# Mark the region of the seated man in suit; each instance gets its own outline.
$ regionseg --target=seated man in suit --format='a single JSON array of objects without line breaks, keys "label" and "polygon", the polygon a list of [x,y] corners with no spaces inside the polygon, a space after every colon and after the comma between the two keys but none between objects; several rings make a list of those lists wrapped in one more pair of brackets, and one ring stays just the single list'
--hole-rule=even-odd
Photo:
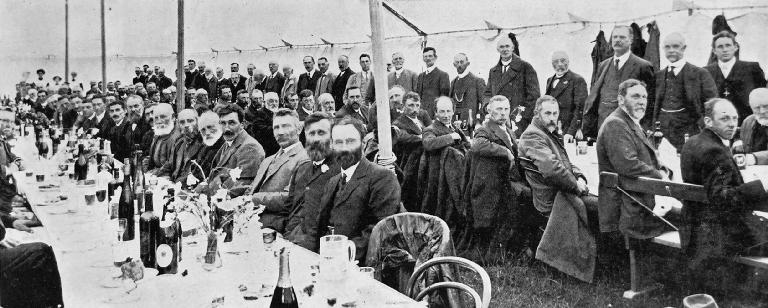
[{"label": "seated man in suit", "polygon": [[280,148],[273,134],[273,120],[274,114],[279,108],[279,99],[276,93],[272,92],[264,94],[265,104],[253,114],[253,121],[249,126],[245,126],[246,132],[254,138],[263,148],[266,155],[274,155]]},{"label": "seated man in suit", "polygon": [[405,208],[412,212],[420,207],[420,201],[417,195],[419,166],[420,159],[423,152],[422,137],[423,129],[433,123],[428,115],[424,121],[418,117],[423,111],[421,108],[420,95],[414,92],[409,92],[404,97],[405,104],[403,112],[399,117],[393,120],[393,126],[399,130],[394,139],[393,152],[397,158],[397,164],[403,171],[403,179],[401,197]]},{"label": "seated man in suit", "polygon": [[748,248],[765,245],[767,239],[766,223],[752,213],[753,210],[765,211],[768,198],[768,182],[755,180],[745,183],[741,173],[733,158],[733,154],[727,144],[737,131],[738,111],[731,102],[725,99],[714,98],[704,104],[704,117],[705,127],[700,134],[690,138],[683,148],[681,158],[681,170],[684,182],[694,184],[703,185],[709,199],[707,204],[687,202],[682,210],[684,224],[680,230],[681,245],[689,258],[688,263],[695,292],[704,292],[715,295],[726,295],[744,283],[752,275],[733,262],[732,257],[738,255],[754,255]]},{"label": "seated man in suit", "polygon": [[356,260],[364,262],[371,232],[376,223],[385,218],[398,212],[400,205],[400,189],[395,174],[386,168],[375,164],[362,157],[362,138],[365,134],[364,124],[358,120],[351,118],[343,118],[333,126],[331,134],[333,154],[341,172],[330,179],[325,185],[321,200],[322,209],[319,218],[317,237],[330,233],[329,227],[333,227],[335,233],[346,236],[356,244]]},{"label": "seated man in suit", "polygon": [[[212,193],[222,186],[230,188],[230,195],[235,196],[240,196],[251,183],[256,175],[258,168],[265,156],[262,146],[254,139],[246,133],[242,125],[243,115],[242,109],[235,105],[231,105],[220,109],[217,113],[219,116],[225,142],[214,157],[212,165],[212,170],[217,170],[210,175],[211,180],[207,192]],[[239,179],[230,179],[228,170],[239,168],[242,169]]]},{"label": "seated man in suit", "polygon": [[362,101],[363,97],[361,93],[360,88],[354,86],[347,89],[346,98],[346,104],[341,109],[336,112],[336,118],[350,117],[356,119],[360,121],[366,126],[370,121],[368,108],[362,105]]},{"label": "seated man in suit", "polygon": [[259,167],[248,195],[252,195],[252,200],[254,204],[266,206],[265,210],[261,217],[261,221],[264,227],[283,232],[290,209],[285,202],[288,195],[290,177],[297,165],[309,159],[305,150],[299,141],[300,122],[295,111],[283,108],[275,112],[273,123],[274,136],[280,146],[280,150],[276,154],[266,157]]},{"label": "seated man in suit", "polygon": [[[0,246],[0,306],[10,308],[37,307],[57,307],[63,304],[61,280],[55,255],[51,247],[43,243],[29,243],[6,249]],[[15,219],[4,214],[0,214],[0,242],[5,238],[6,232],[4,225],[15,225]]]},{"label": "seated man in suit", "polygon": [[[620,84],[617,90],[618,108],[611,113],[606,119],[598,134],[596,146],[599,172],[612,172],[629,178],[646,177],[660,179],[668,179],[667,173],[658,159],[655,147],[647,138],[640,124],[641,119],[645,116],[648,94],[644,83],[635,79],[628,79]],[[627,196],[623,195],[614,189],[600,183],[599,190],[599,211],[600,231],[605,233],[619,231],[627,237],[644,240],[658,236],[665,231],[665,224],[653,214]],[[630,193],[633,197],[652,209],[656,203],[652,194]]]},{"label": "seated man in suit", "polygon": [[[130,131],[132,123],[127,117],[125,104],[121,101],[116,101],[109,104],[108,109],[111,118],[115,124],[111,129],[107,137],[107,138],[111,143],[111,151],[114,156],[114,159],[123,162],[125,158],[129,158],[132,146],[130,138],[131,136]],[[129,101],[135,96],[130,96],[128,100]]]},{"label": "seated man in suit", "polygon": [[170,104],[163,103],[154,108],[153,117],[154,136],[148,153],[144,153],[148,172],[153,174],[159,172],[161,167],[172,158],[173,149],[177,141],[180,137],[180,132],[175,125],[175,116],[173,108]]},{"label": "seated man in suit", "polygon": [[[745,159],[747,165],[768,165],[768,89],[764,88],[756,88],[749,94],[749,104],[753,113],[746,118],[742,123],[740,133],[742,144],[741,146],[744,153],[746,153]],[[740,147],[737,140],[734,144],[734,148]]]},{"label": "seated man in suit", "polygon": [[[284,203],[290,212],[283,234],[285,238],[298,245],[313,251],[318,252],[318,218],[321,208],[320,202],[325,184],[329,182],[332,177],[339,173],[341,169],[333,157],[331,149],[331,133],[332,117],[326,113],[316,112],[306,118],[304,128],[306,137],[305,150],[310,160],[297,164],[290,179],[288,196]],[[331,107],[335,107],[335,103],[331,94],[323,93],[328,95]]]},{"label": "seated man in suit", "polygon": [[180,135],[173,146],[169,158],[156,174],[158,176],[166,176],[173,182],[184,182],[192,167],[190,162],[197,159],[199,154],[203,151],[205,147],[198,129],[197,114],[194,109],[185,109],[178,113],[178,123]]}]

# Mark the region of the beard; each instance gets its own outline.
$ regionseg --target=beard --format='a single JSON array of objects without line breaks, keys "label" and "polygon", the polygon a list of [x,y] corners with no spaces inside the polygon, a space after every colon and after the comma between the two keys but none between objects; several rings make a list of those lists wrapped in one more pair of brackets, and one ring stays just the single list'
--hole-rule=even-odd
[{"label": "beard", "polygon": [[307,153],[309,157],[312,161],[320,161],[328,158],[332,153],[330,146],[330,139],[325,141],[319,141],[307,142],[305,148]]},{"label": "beard", "polygon": [[171,133],[175,127],[171,124],[159,124],[154,126],[154,131],[155,135],[160,136],[166,135]]},{"label": "beard", "polygon": [[343,151],[333,151],[336,162],[338,162],[343,169],[346,169],[357,163],[361,160],[362,156],[362,151],[361,147],[357,147],[357,148],[351,151],[341,150]]},{"label": "beard", "polygon": [[206,146],[210,147],[214,145],[222,136],[222,132],[223,131],[219,130],[212,135],[207,136],[203,136],[203,142]]}]

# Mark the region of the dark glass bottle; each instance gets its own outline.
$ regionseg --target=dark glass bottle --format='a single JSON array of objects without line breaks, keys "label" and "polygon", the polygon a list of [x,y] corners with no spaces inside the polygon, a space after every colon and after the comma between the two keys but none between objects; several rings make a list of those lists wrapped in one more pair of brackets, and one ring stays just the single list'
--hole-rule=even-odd
[{"label": "dark glass bottle", "polygon": [[284,247],[280,250],[279,269],[279,276],[272,299],[270,306],[270,308],[298,308],[298,303],[295,292],[290,279],[289,250]]},{"label": "dark glass bottle", "polygon": [[[123,182],[121,196],[119,202],[119,212],[118,217],[121,219],[126,219],[127,223],[125,231],[122,237],[122,241],[132,241],[135,237],[135,225],[134,194],[133,189],[131,186],[131,182],[124,178]],[[126,172],[123,173],[128,175],[129,163],[128,159],[125,159],[125,164]]]},{"label": "dark glass bottle", "polygon": [[180,222],[175,213],[174,209],[168,207],[173,203],[174,199],[175,190],[171,188],[168,191],[169,196],[163,206],[163,214],[161,218],[160,226],[157,238],[157,246],[156,255],[158,275],[167,274],[176,274],[178,271],[178,263],[182,260],[181,256],[182,250],[182,231]]},{"label": "dark glass bottle", "polygon": [[79,181],[87,179],[88,167],[88,161],[86,153],[84,144],[78,144],[78,152],[76,157],[76,161],[74,167],[75,180]]},{"label": "dark glass bottle", "polygon": [[[107,187],[107,200],[108,208],[111,207],[115,192],[117,188],[122,186],[122,181],[121,183],[120,178],[119,169],[115,168],[112,170],[113,178],[108,184]],[[116,214],[112,213],[114,217],[112,218],[116,218]]]},{"label": "dark glass bottle", "polygon": [[664,136],[664,135],[661,130],[661,125],[660,121],[656,121],[654,125],[653,138],[653,142],[657,150],[659,146]]},{"label": "dark glass bottle", "polygon": [[133,186],[136,194],[138,206],[137,211],[144,211],[144,197],[143,199],[144,191],[144,174],[143,169],[141,165],[142,150],[137,150],[133,152],[132,163],[132,168],[133,172],[132,178],[133,182]]},{"label": "dark glass bottle", "polygon": [[150,268],[156,268],[156,258],[157,240],[160,226],[159,223],[159,217],[154,213],[153,200],[153,191],[146,191],[144,195],[145,200],[144,205],[146,210],[141,214],[139,226],[140,232],[140,257],[145,267]]},{"label": "dark glass bottle", "polygon": [[741,140],[738,138],[733,140],[732,144],[733,144],[738,146],[733,146],[732,149],[733,159],[735,160],[736,164],[740,170],[742,170],[746,169],[746,154],[743,147],[738,144],[742,144]]}]

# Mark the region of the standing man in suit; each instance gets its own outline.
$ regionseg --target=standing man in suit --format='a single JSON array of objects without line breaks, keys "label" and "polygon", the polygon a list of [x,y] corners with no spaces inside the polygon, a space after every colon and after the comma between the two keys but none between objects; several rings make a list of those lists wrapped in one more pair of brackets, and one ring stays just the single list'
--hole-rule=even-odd
[{"label": "standing man in suit", "polygon": [[133,84],[141,83],[144,84],[146,83],[147,78],[142,68],[137,66],[136,68],[135,66],[135,71],[136,77],[133,77],[133,81],[132,79]]},{"label": "standing man in suit", "polygon": [[[753,114],[747,117],[742,123],[740,132],[743,152],[746,153],[745,158],[747,165],[768,165],[768,89],[764,88],[756,88],[750,93],[749,102]],[[740,145],[734,143],[734,149]]]},{"label": "standing man in suit", "polygon": [[490,69],[488,76],[488,84],[485,90],[484,96],[487,99],[497,95],[502,95],[508,99],[512,110],[521,107],[525,108],[522,114],[522,118],[518,125],[518,135],[524,131],[532,117],[532,110],[536,100],[540,95],[537,73],[531,65],[516,55],[513,51],[513,45],[512,40],[505,36],[497,42],[497,50],[500,55],[499,63]]},{"label": "standing man in suit", "polygon": [[307,89],[313,91],[315,90],[318,81],[320,77],[321,73],[315,69],[315,59],[311,56],[304,56],[303,62],[306,72],[301,74],[298,79],[298,81],[296,89],[296,93],[299,93],[303,90]]},{"label": "standing man in suit", "polygon": [[[209,176],[211,179],[209,187],[209,192],[214,192],[223,185],[234,188],[229,190],[231,195],[238,196],[244,192],[246,187],[250,185],[255,177],[259,166],[264,159],[265,155],[263,148],[257,141],[247,134],[242,125],[243,117],[243,110],[238,106],[233,104],[216,111],[219,116],[225,142],[218,151],[214,157],[211,170],[219,168]],[[230,179],[228,170],[240,167],[242,171],[238,180]],[[234,189],[235,186],[240,189]]]},{"label": "standing man in suit", "polygon": [[406,93],[416,90],[418,77],[416,73],[410,70],[403,67],[404,62],[404,58],[402,52],[396,52],[392,54],[392,63],[394,67],[394,71],[388,74],[388,87],[391,88],[395,85],[398,85],[402,87]]},{"label": "standing man in suit", "polygon": [[659,121],[665,138],[680,151],[685,141],[685,134],[692,136],[698,133],[703,120],[703,102],[717,96],[717,89],[714,81],[706,70],[686,62],[684,56],[686,45],[684,37],[679,33],[670,33],[663,42],[663,48],[670,65],[656,73],[656,88],[653,112],[653,123]]},{"label": "standing man in suit", "polygon": [[352,87],[347,90],[346,101],[346,105],[336,112],[336,118],[340,119],[348,116],[356,119],[366,125],[369,123],[369,112],[368,108],[362,105],[362,99],[361,90],[356,87]]},{"label": "standing man in suit", "polygon": [[374,76],[371,70],[371,57],[367,54],[364,53],[359,56],[359,60],[361,68],[360,72],[355,73],[351,76],[349,78],[346,85],[346,90],[356,86],[361,91],[362,103],[367,108],[370,102],[364,100],[368,97],[368,92],[373,89],[374,80]]},{"label": "standing man in suit", "polygon": [[587,96],[587,85],[583,77],[569,69],[569,58],[566,52],[562,51],[556,51],[552,53],[552,64],[555,74],[547,79],[545,94],[554,97],[559,106],[559,120],[562,126],[563,134],[563,140],[567,143],[572,142],[576,131],[580,128],[578,122],[582,119],[581,112],[585,100]]},{"label": "standing man in suit", "polygon": [[768,198],[768,183],[757,180],[745,183],[740,171],[733,158],[733,154],[727,144],[734,136],[738,127],[738,112],[731,102],[725,99],[714,98],[704,104],[704,117],[705,127],[700,134],[694,136],[684,145],[681,156],[681,170],[684,182],[704,186],[709,200],[707,204],[687,202],[682,210],[683,225],[680,229],[681,245],[689,259],[688,263],[694,288],[692,291],[723,295],[743,284],[746,277],[751,276],[742,267],[736,266],[732,259],[736,255],[750,253],[745,250],[754,245],[765,242],[766,224],[752,214],[753,210],[766,211],[765,202]]},{"label": "standing man in suit", "polygon": [[417,84],[415,92],[419,94],[422,100],[425,110],[429,113],[430,117],[434,116],[435,108],[434,110],[435,102],[437,97],[450,95],[450,80],[448,74],[436,67],[435,63],[437,59],[436,50],[432,47],[426,47],[423,51],[423,59],[427,67],[425,72],[420,73],[417,79]]},{"label": "standing man in suit", "polygon": [[318,67],[320,75],[315,88],[313,89],[315,101],[319,95],[325,93],[331,93],[333,89],[333,84],[335,80],[336,75],[329,71],[329,63],[326,57],[322,57],[318,59]]},{"label": "standing man in suit", "polygon": [[285,82],[285,78],[283,74],[279,72],[279,63],[275,60],[270,60],[268,65],[269,67],[269,73],[266,77],[265,83],[262,90],[265,93],[271,92],[280,93]]},{"label": "standing man in suit", "polygon": [[252,196],[253,204],[263,204],[266,208],[260,219],[264,227],[273,229],[282,232],[291,209],[289,204],[285,202],[288,196],[290,178],[296,166],[308,160],[307,153],[299,141],[300,124],[297,113],[293,110],[283,108],[275,111],[273,122],[273,130],[274,136],[281,149],[275,154],[267,157],[260,165],[252,186],[247,194]]},{"label": "standing man in suit", "polygon": [[460,116],[458,120],[467,121],[469,131],[471,132],[475,125],[474,121],[477,116],[482,110],[483,94],[485,91],[485,83],[483,79],[476,76],[468,70],[470,62],[466,54],[462,53],[458,53],[454,58],[453,64],[457,71],[457,76],[451,83],[450,97],[455,105],[455,114]]},{"label": "standing man in suit", "polygon": [[364,124],[357,120],[347,118],[339,121],[332,128],[332,143],[333,155],[340,166],[341,172],[333,177],[326,183],[321,200],[321,211],[319,217],[319,232],[313,232],[318,237],[329,233],[326,225],[334,228],[336,234],[346,235],[356,246],[356,260],[364,262],[371,232],[376,223],[385,218],[398,212],[400,205],[400,189],[395,174],[385,167],[379,166],[362,157],[362,138],[366,134]]},{"label": "standing man in suit", "polygon": [[[641,119],[646,115],[647,97],[646,87],[643,82],[633,79],[628,79],[620,84],[617,90],[619,108],[615,110],[605,119],[605,125],[601,126],[597,139],[597,151],[599,172],[612,172],[629,178],[646,177],[657,179],[669,179],[666,171],[661,170],[662,166],[658,159],[654,145],[648,140],[640,123]],[[624,235],[641,240],[653,238],[665,231],[665,224],[648,211],[614,189],[600,183],[599,190],[599,219],[601,232],[610,232],[621,231]],[[629,193],[652,209],[656,203],[653,194]]]},{"label": "standing man in suit", "polygon": [[[246,88],[246,78],[239,73],[239,63],[231,63],[231,77],[229,80],[230,84],[230,88],[232,89],[231,93],[234,94],[238,93],[239,90]],[[236,100],[236,96],[234,95],[229,99],[233,104]]]},{"label": "standing man in suit", "polygon": [[347,83],[350,77],[355,74],[349,67],[349,58],[345,55],[341,55],[338,59],[338,65],[340,72],[337,76],[333,83],[331,93],[333,97],[335,102],[336,110],[341,109],[344,105],[344,97]]},{"label": "standing man in suit", "polygon": [[251,76],[246,81],[246,90],[248,94],[252,93],[256,89],[263,90],[266,77],[262,70],[257,68],[252,64],[248,64],[248,71]]},{"label": "standing man in suit", "polygon": [[712,44],[713,52],[717,58],[717,62],[705,67],[715,81],[718,91],[718,96],[727,99],[733,103],[738,111],[739,115],[739,126],[745,118],[751,114],[748,102],[748,97],[753,89],[766,86],[766,81],[764,72],[760,67],[759,63],[755,62],[741,61],[735,55],[740,46],[736,40],[735,35],[728,31],[723,31],[714,35]]},{"label": "standing man in suit", "polygon": [[304,130],[306,138],[305,149],[310,160],[297,165],[290,180],[288,196],[285,202],[290,211],[284,232],[285,238],[296,244],[312,251],[318,252],[318,219],[321,209],[320,202],[325,184],[329,182],[331,178],[339,173],[341,169],[333,157],[331,147],[331,126],[332,120],[331,116],[324,113],[317,112],[307,117],[304,124]]},{"label": "standing man in suit", "polygon": [[[187,66],[185,72],[185,77],[184,84],[185,88],[188,88],[193,87],[193,84],[198,74],[197,66],[195,60],[189,59],[187,62]],[[152,75],[156,78],[157,75]],[[154,81],[157,83],[157,80]],[[158,72],[159,74],[159,69]]]},{"label": "standing man in suit", "polygon": [[273,119],[275,112],[277,112],[279,108],[279,99],[276,93],[270,92],[264,95],[264,106],[255,113],[252,125],[245,128],[248,134],[261,144],[266,155],[272,155],[278,152],[280,148],[274,136],[273,129]]},{"label": "standing man in suit", "polygon": [[204,72],[204,77],[208,85],[204,88],[208,95],[208,102],[216,102],[218,97],[218,79],[214,76],[212,68],[207,67]]},{"label": "standing man in suit", "polygon": [[297,78],[294,74],[293,68],[289,65],[283,65],[283,74],[285,78],[284,83],[280,92],[279,91],[280,96],[279,99],[284,102],[287,102],[288,95],[292,94],[296,94]]},{"label": "standing man in suit", "polygon": [[[593,138],[597,136],[598,132],[606,118],[618,107],[617,92],[619,84],[628,79],[636,79],[646,84],[648,93],[655,93],[654,86],[655,79],[651,63],[631,53],[631,43],[633,39],[632,29],[627,26],[616,26],[611,35],[611,40],[614,51],[614,56],[601,62],[598,67],[598,73],[592,77],[592,83],[590,92],[584,104],[582,128],[585,136]],[[644,126],[648,128],[646,121],[652,121],[653,110],[648,108],[649,116],[645,117]],[[653,106],[652,99],[649,106]]]}]

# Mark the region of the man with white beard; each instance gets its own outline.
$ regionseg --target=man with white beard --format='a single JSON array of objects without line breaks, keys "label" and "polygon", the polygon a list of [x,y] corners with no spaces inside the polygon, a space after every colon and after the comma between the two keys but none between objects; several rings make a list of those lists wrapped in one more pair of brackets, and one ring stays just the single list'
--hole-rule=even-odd
[{"label": "man with white beard", "polygon": [[165,103],[161,103],[154,108],[153,121],[154,136],[148,152],[145,157],[147,164],[147,171],[151,174],[157,173],[162,166],[170,159],[173,147],[180,135],[179,130],[175,130],[175,117],[172,106]]},{"label": "man with white beard", "polygon": [[163,176],[167,177],[173,182],[184,181],[192,168],[191,161],[197,158],[204,148],[198,126],[197,112],[193,109],[183,109],[177,116],[177,121],[179,128],[180,137],[176,140],[169,158],[156,174],[158,176]]},{"label": "man with white beard", "polygon": [[214,111],[206,111],[199,116],[197,126],[199,130],[202,142],[204,146],[202,150],[198,155],[195,162],[202,168],[205,174],[198,173],[201,171],[193,167],[189,172],[194,175],[199,179],[204,179],[206,174],[209,174],[211,170],[214,157],[224,142],[222,136],[223,132],[219,122],[220,118]]}]

